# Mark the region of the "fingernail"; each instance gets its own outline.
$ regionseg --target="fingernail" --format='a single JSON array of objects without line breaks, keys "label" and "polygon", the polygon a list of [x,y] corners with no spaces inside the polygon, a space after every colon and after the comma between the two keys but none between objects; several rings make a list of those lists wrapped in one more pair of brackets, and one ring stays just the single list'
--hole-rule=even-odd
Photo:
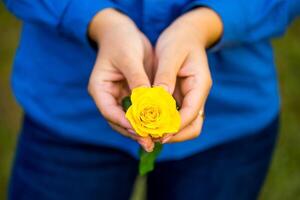
[{"label": "fingernail", "polygon": [[146,145],[145,151],[150,152],[152,152],[154,147],[154,145],[152,143],[150,147],[149,144],[147,147]]},{"label": "fingernail", "polygon": [[146,152],[152,152],[154,147],[153,143],[151,144],[150,144],[147,142],[143,140],[138,140],[138,142],[143,148]]},{"label": "fingernail", "polygon": [[135,131],[131,129],[127,129],[128,132],[132,134],[137,135]]},{"label": "fingernail", "polygon": [[170,135],[166,136],[166,137],[162,139],[162,144],[164,144],[170,140],[172,136],[173,135]]}]

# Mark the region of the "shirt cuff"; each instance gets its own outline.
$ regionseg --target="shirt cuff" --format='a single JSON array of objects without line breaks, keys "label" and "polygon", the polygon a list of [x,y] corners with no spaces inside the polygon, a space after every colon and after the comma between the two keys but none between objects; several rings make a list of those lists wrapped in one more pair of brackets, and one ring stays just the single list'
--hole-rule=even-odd
[{"label": "shirt cuff", "polygon": [[231,47],[239,44],[242,39],[243,35],[245,35],[246,29],[246,21],[245,17],[242,13],[242,5],[235,3],[230,2],[230,0],[196,0],[189,4],[184,8],[184,13],[196,7],[206,7],[211,9],[217,13],[220,17],[222,21],[223,25],[223,32],[221,37],[218,42],[208,49],[209,52],[214,52],[218,51],[223,48],[227,47]]},{"label": "shirt cuff", "polygon": [[62,33],[78,40],[84,44],[87,45],[91,45],[90,41],[88,37],[88,26],[92,19],[98,12],[107,8],[115,8],[119,10],[120,10],[115,4],[109,1],[101,0],[72,0],[66,8],[62,17],[60,25],[60,29]]}]

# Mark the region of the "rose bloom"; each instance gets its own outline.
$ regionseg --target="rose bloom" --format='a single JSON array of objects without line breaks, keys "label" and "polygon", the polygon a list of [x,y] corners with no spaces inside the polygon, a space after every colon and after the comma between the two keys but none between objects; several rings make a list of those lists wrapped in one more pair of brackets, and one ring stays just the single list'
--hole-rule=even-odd
[{"label": "rose bloom", "polygon": [[131,99],[132,104],[129,108],[126,113],[126,118],[128,119],[136,133],[141,136],[145,137],[149,135],[154,138],[158,138],[163,136],[168,133],[175,133],[179,131],[180,125],[180,116],[178,111],[176,108],[176,101],[164,88],[160,87],[156,87],[148,88],[144,87],[140,87],[132,90]]}]

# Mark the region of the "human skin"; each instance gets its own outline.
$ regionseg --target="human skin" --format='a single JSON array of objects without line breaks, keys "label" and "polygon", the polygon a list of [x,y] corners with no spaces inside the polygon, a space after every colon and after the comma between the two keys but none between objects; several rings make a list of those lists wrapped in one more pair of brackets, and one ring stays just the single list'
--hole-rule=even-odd
[{"label": "human skin", "polygon": [[200,134],[203,122],[203,118],[199,113],[203,112],[205,103],[212,84],[206,53],[206,48],[210,46],[218,40],[222,33],[222,23],[218,15],[210,9],[201,7],[190,11],[176,19],[172,24],[163,31],[158,40],[154,51],[145,35],[139,31],[131,19],[115,10],[109,9],[100,12],[95,16],[90,24],[89,31],[90,38],[96,42],[101,50],[98,53],[95,65],[90,78],[88,89],[96,104],[102,114],[108,121],[112,128],[124,135],[138,141],[146,151],[152,151],[154,146],[154,141],[149,137],[143,138],[135,134],[130,124],[125,118],[125,114],[120,104],[122,98],[130,94],[130,90],[136,87],[143,86],[149,87],[152,85],[158,85],[163,87],[174,96],[180,105],[181,125],[180,131],[175,134],[169,134],[159,140],[163,143],[181,142],[195,138]]},{"label": "human skin", "polygon": [[207,59],[206,49],[218,41],[221,36],[223,29],[222,22],[220,18],[215,12],[208,8],[200,7],[190,11],[176,19],[160,36],[155,47],[155,55],[156,59],[154,85],[160,85],[166,88],[175,98],[180,105],[181,125],[180,131],[173,135],[167,135],[161,139],[161,143],[167,143],[180,142],[193,139],[199,136],[201,131],[204,118],[203,115],[205,103],[212,85],[212,81]]},{"label": "human skin", "polygon": [[92,20],[89,27],[89,37],[97,43],[100,50],[97,55],[96,61],[89,80],[88,90],[100,111],[111,127],[123,135],[135,140],[147,151],[152,151],[154,144],[150,137],[141,137],[134,133],[130,124],[126,118],[120,101],[126,96],[130,96],[130,90],[141,86],[150,87],[153,62],[153,49],[147,38],[138,29],[130,18],[113,9],[105,9],[97,14]]}]

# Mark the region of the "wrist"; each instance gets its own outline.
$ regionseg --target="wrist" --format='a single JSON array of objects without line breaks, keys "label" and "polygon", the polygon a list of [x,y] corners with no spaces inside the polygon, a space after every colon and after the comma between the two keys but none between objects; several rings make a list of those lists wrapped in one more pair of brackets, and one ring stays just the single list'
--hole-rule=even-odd
[{"label": "wrist", "polygon": [[219,15],[212,10],[208,8],[204,7],[200,7],[190,11],[179,18],[182,24],[189,27],[187,29],[194,35],[195,35],[197,39],[201,46],[208,48],[219,40],[222,34],[223,30],[223,25]]},{"label": "wrist", "polygon": [[118,28],[125,27],[129,25],[134,25],[130,18],[116,10],[111,8],[109,8],[104,10],[97,13],[94,17],[90,23],[88,30],[88,34],[90,38],[94,41],[99,44],[105,35],[105,33],[108,33],[112,30],[116,30]]}]

